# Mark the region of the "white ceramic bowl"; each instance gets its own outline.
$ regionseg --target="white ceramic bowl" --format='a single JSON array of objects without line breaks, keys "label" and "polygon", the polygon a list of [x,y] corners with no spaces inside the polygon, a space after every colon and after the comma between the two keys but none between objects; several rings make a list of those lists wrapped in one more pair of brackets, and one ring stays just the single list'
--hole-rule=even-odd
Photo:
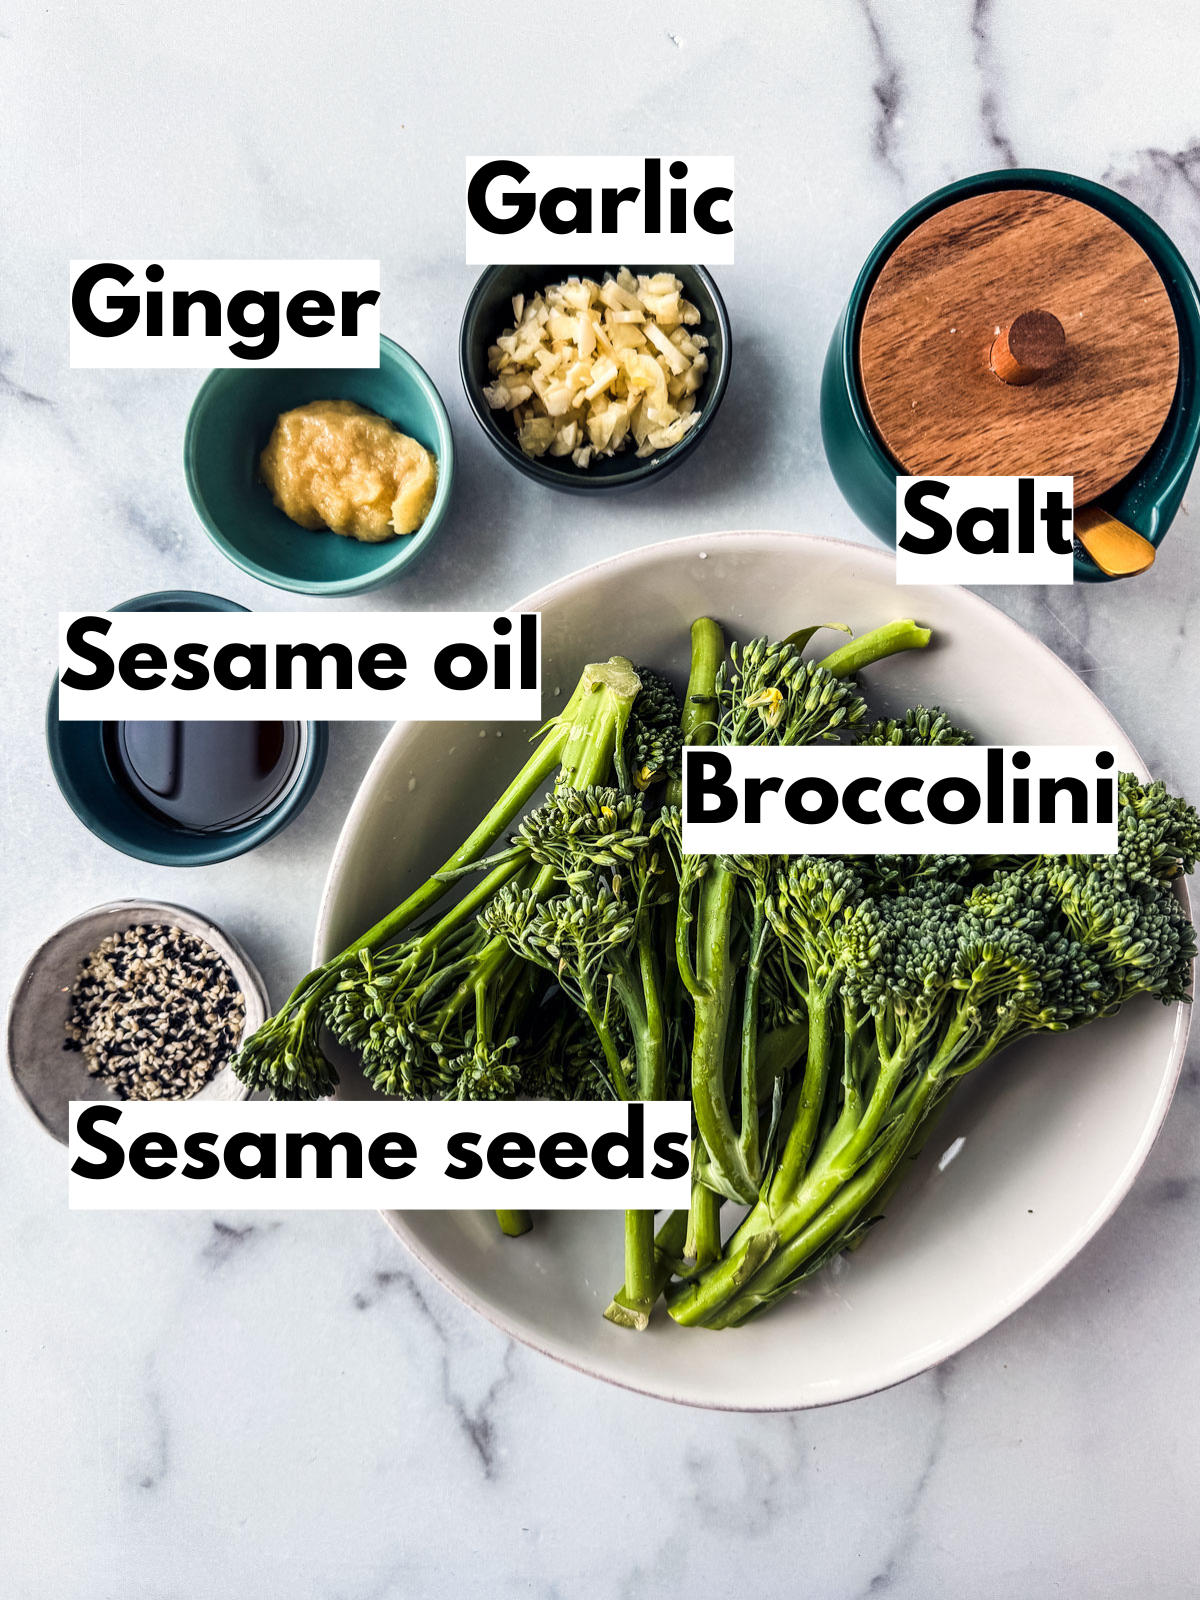
[{"label": "white ceramic bowl", "polygon": [[[1028,1300],[1083,1247],[1125,1196],[1166,1114],[1184,1051],[1188,1009],[1144,1002],[1076,1034],[1031,1042],[981,1069],[957,1091],[916,1169],[865,1246],[808,1282],[786,1303],[742,1329],[719,1333],[679,1328],[660,1312],[642,1335],[616,1329],[600,1315],[621,1277],[621,1229],[614,1213],[542,1215],[521,1239],[502,1238],[490,1213],[386,1213],[398,1237],[445,1286],[512,1336],[581,1370],[664,1399],[718,1408],[790,1410],[864,1395],[912,1376],[968,1345]],[[692,618],[714,614],[734,637],[779,636],[816,621],[848,621],[859,631],[908,613],[935,629],[934,646],[881,663],[869,672],[871,702],[896,709],[918,701],[943,705],[982,739],[999,743],[1104,743],[1116,749],[1121,767],[1145,773],[1136,751],[1098,700],[1048,649],[979,597],[957,588],[895,588],[893,557],[866,547],[799,535],[747,531],[685,539],[620,556],[553,584],[523,604],[542,611],[546,714],[571,690],[582,664],[620,652],[684,678]],[[350,811],[330,870],[316,934],[315,960],[325,960],[393,906],[459,843],[485,797],[499,792],[520,761],[526,729],[402,723],[387,736]],[[339,1093],[357,1097],[371,1092],[351,1071]]]}]

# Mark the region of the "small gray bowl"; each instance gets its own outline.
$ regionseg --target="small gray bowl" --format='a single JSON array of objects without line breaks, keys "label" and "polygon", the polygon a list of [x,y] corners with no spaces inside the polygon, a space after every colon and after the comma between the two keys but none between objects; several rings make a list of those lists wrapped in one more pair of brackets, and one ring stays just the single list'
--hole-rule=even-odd
[{"label": "small gray bowl", "polygon": [[[238,943],[201,915],[175,904],[126,900],[100,905],[68,921],[38,948],[21,973],[10,1000],[7,1027],[7,1063],[19,1096],[45,1130],[65,1144],[69,1129],[69,1102],[74,1099],[118,1099],[111,1089],[87,1073],[81,1054],[63,1049],[70,994],[82,962],[107,936],[140,923],[168,923],[203,940],[226,961],[245,1000],[243,1039],[263,1022],[268,1012],[268,995],[261,976]],[[246,1098],[248,1091],[225,1065],[191,1098],[214,1101],[234,1101]]]}]

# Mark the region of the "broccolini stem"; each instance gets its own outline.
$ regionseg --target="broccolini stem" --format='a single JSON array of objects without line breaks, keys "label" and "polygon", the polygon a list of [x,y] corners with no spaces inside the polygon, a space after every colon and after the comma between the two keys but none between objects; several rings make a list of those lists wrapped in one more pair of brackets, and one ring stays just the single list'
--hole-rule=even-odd
[{"label": "broccolini stem", "polygon": [[900,619],[873,629],[842,646],[821,660],[818,664],[838,678],[853,677],[865,667],[892,654],[907,650],[924,648],[930,640],[931,632],[911,619]]},{"label": "broccolini stem", "polygon": [[[712,1326],[736,1300],[765,1285],[777,1289],[808,1256],[792,1248],[813,1222],[867,1169],[874,1170],[881,1156],[870,1155],[875,1134],[909,1062],[898,1053],[881,1071],[879,1083],[857,1128],[843,1131],[841,1118],[808,1171],[800,1176],[790,1196],[773,1182],[766,1203],[760,1202],[744,1220],[727,1245],[723,1258],[685,1287],[670,1305],[670,1315],[684,1325]],[[883,1152],[890,1151],[893,1138],[903,1138],[892,1163],[899,1159],[931,1096],[943,1083],[970,1025],[959,1017],[905,1102],[903,1112],[885,1138]],[[838,1210],[839,1228],[854,1221],[854,1211],[844,1207]],[[786,1256],[793,1266],[781,1274],[774,1265],[776,1256]],[[813,1251],[832,1237],[836,1229],[814,1236]],[[737,1314],[739,1320],[749,1314],[750,1304],[747,1298]],[[759,1242],[765,1235],[769,1248]]]},{"label": "broccolini stem", "polygon": [[828,991],[811,993],[808,1008],[808,1043],[804,1075],[793,1121],[768,1191],[768,1208],[772,1213],[782,1209],[808,1168],[824,1103],[831,1056],[831,1038]]},{"label": "broccolini stem", "polygon": [[692,1057],[692,1094],[697,1126],[723,1190],[730,1197],[752,1206],[758,1196],[758,1179],[747,1166],[726,1098],[725,1079],[726,1035],[735,974],[731,950],[733,909],[738,887],[736,876],[715,860],[700,887],[696,967],[701,992],[696,999]]},{"label": "broccolini stem", "polygon": [[529,1212],[524,1210],[497,1210],[495,1214],[502,1234],[508,1237],[520,1237],[532,1229],[532,1218]]},{"label": "broccolini stem", "polygon": [[694,1270],[702,1270],[718,1257],[721,1249],[720,1216],[723,1198],[693,1176],[687,1232],[684,1249],[684,1254],[695,1262]]},{"label": "broccolini stem", "polygon": [[623,1102],[633,1099],[624,1073],[621,1056],[608,1023],[606,1007],[601,1006],[590,982],[585,982],[581,974],[580,981],[580,996],[583,1002],[585,1011],[599,1039],[615,1096]]},{"label": "broccolini stem", "polygon": [[[699,618],[693,622],[691,630],[691,666],[681,721],[684,745],[695,745],[711,742],[716,733],[716,677],[725,655],[725,642],[721,626],[710,618]],[[675,806],[682,805],[682,776],[671,778],[666,790],[666,804]]]},{"label": "broccolini stem", "polygon": [[769,1106],[777,1080],[781,1080],[798,1064],[804,1055],[807,1045],[808,1029],[806,1021],[784,1024],[761,1034],[756,1049],[756,1061],[759,1080],[759,1103],[766,1102]]},{"label": "broccolini stem", "polygon": [[[692,1094],[698,1129],[710,1157],[712,1169],[729,1195],[751,1205],[757,1196],[757,1179],[747,1165],[730,1113],[725,1090],[725,1043],[734,972],[729,948],[737,886],[733,875],[715,859],[700,883],[696,913],[696,951],[694,965],[690,953],[691,908],[681,895],[676,922],[676,955],[681,977],[696,1003],[692,1058]],[[685,744],[701,743],[716,736],[716,679],[726,651],[721,627],[709,617],[694,621],[691,632],[692,653],[688,687],[681,723]]]},{"label": "broccolini stem", "polygon": [[[885,1210],[919,1158],[942,1115],[954,1085],[954,1080],[943,1084],[939,1093],[929,1105],[920,1123],[914,1131],[894,1168],[872,1198],[872,1207],[878,1219],[882,1221]],[[855,1252],[870,1234],[865,1231],[846,1247]]]},{"label": "broccolini stem", "polygon": [[737,1325],[757,1310],[775,1301],[805,1275],[801,1268],[861,1216],[865,1208],[878,1193],[901,1160],[919,1124],[944,1085],[941,1077],[930,1071],[924,1074],[902,1117],[878,1153],[840,1187],[829,1203],[811,1218],[799,1233],[782,1245],[719,1311],[704,1319],[704,1326],[716,1329]]},{"label": "broccolini stem", "polygon": [[624,770],[624,742],[630,714],[641,683],[631,662],[625,657],[614,656],[604,663],[589,665],[584,671],[579,687],[562,716],[567,720],[560,762],[559,783],[575,788],[584,788],[606,781],[611,768],[615,766],[621,789],[628,789],[627,775]]},{"label": "broccolini stem", "polygon": [[675,949],[676,967],[684,987],[693,999],[700,998],[702,991],[692,960],[690,945],[690,930],[694,915],[691,903],[697,892],[694,884],[686,886],[681,886],[675,922]]},{"label": "broccolini stem", "polygon": [[514,856],[504,860],[482,879],[419,938],[414,947],[414,955],[418,960],[443,949],[450,935],[473,922],[479,911],[493,899],[500,889],[515,876],[524,866],[529,865],[527,856]]},{"label": "broccolini stem", "polygon": [[644,1013],[642,1046],[637,1051],[638,1095],[641,1100],[661,1100],[666,1096],[666,1040],[657,963],[649,927],[643,927],[638,940],[638,953]]},{"label": "broccolini stem", "polygon": [[[665,1289],[684,1252],[688,1213],[682,1209],[671,1213],[653,1240],[653,1274],[649,1292],[653,1306]],[[632,1310],[628,1282],[617,1293],[603,1315],[619,1326],[638,1328],[636,1313]]]},{"label": "broccolini stem", "polygon": [[768,928],[762,895],[756,894],[748,960],[744,987],[740,1053],[741,1093],[741,1130],[739,1144],[747,1170],[757,1176],[761,1169],[759,1126],[759,1088],[757,1058],[758,1036],[758,1005],[762,960]]},{"label": "broccolini stem", "polygon": [[[506,965],[510,965],[514,973],[519,973],[523,965],[519,957],[514,956],[510,945],[503,935],[497,934],[471,959],[467,974],[440,1007],[436,1022],[437,1031],[441,1033],[472,998],[478,984],[488,984]],[[493,895],[482,897],[482,889],[499,876],[502,882],[494,884],[492,894],[513,874],[502,864],[467,897],[478,911]],[[556,880],[556,869],[548,866],[541,868],[531,887],[531,892],[536,899],[541,899],[550,891]],[[444,921],[455,918],[457,910],[455,906]],[[436,941],[430,948],[437,949]],[[432,938],[433,929],[426,939]]]},{"label": "broccolini stem", "polygon": [[[911,1054],[898,1054],[881,1062],[878,1079],[856,1130],[840,1154],[843,1159],[857,1164],[866,1156],[880,1131],[884,1118],[895,1103],[898,1089],[911,1064]],[[969,1012],[959,1011],[948,1027],[928,1071],[941,1081],[957,1054],[960,1044],[974,1031]],[[920,1092],[919,1084],[914,1092],[914,1099]],[[909,1115],[906,1106],[904,1116]]]},{"label": "broccolini stem", "polygon": [[623,1314],[622,1325],[641,1331],[646,1328],[659,1292],[656,1282],[655,1257],[654,1212],[649,1210],[630,1210],[625,1212],[625,1276],[623,1288],[610,1306],[608,1315],[618,1303]]},{"label": "broccolini stem", "polygon": [[456,875],[461,868],[475,864],[560,767],[574,731],[573,713],[586,702],[582,678],[565,710],[553,724],[530,759],[459,848],[417,890],[346,949],[342,956],[355,954],[362,948],[373,948],[390,939],[420,917],[448,892],[449,883],[440,879],[438,874]]},{"label": "broccolini stem", "polygon": [[467,1005],[474,1003],[481,985],[485,986],[499,972],[511,955],[511,950],[506,940],[499,934],[490,939],[478,954],[470,958],[466,974],[439,1008],[434,1026],[439,1037]]},{"label": "broccolini stem", "polygon": [[[619,968],[612,976],[614,990],[634,1033],[637,1095],[640,1100],[660,1100],[666,1093],[666,1042],[658,973],[649,920],[644,917],[637,941],[637,980]],[[625,1272],[623,1284],[605,1314],[610,1320],[639,1331],[644,1330],[666,1280],[657,1272],[654,1233],[654,1212],[633,1209],[625,1213]]]}]

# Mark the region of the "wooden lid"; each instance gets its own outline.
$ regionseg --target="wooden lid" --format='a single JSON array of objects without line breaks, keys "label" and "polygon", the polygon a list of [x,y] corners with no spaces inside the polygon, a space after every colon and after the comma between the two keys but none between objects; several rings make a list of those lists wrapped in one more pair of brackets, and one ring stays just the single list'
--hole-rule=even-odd
[{"label": "wooden lid", "polygon": [[1179,342],[1174,312],[1161,276],[1139,244],[1115,222],[1093,208],[1061,194],[1025,189],[993,191],[952,204],[928,219],[902,240],[879,273],[865,306],[858,347],[860,377],[870,415],[887,448],[911,475],[1074,475],[1076,505],[1090,502],[1126,475],[1144,457],[1167,418],[1178,378]]}]

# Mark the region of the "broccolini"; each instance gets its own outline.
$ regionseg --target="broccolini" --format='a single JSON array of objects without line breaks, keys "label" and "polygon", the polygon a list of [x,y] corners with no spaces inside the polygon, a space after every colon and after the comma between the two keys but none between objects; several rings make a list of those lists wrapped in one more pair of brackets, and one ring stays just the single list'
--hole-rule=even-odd
[{"label": "broccolini", "polygon": [[[331,1093],[338,1077],[321,1044],[322,1028],[355,1052],[375,1089],[407,1098],[691,1098],[694,1117],[692,1203],[656,1225],[649,1212],[626,1214],[623,1282],[605,1314],[624,1327],[644,1328],[660,1298],[678,1324],[726,1329],[761,1313],[874,1226],[958,1080],[1015,1042],[1106,1018],[1141,995],[1169,1004],[1187,999],[1196,938],[1175,887],[1200,855],[1200,816],[1163,787],[1122,773],[1118,783],[1118,850],[1114,856],[687,856],[680,841],[681,753],[685,744],[963,745],[973,738],[938,707],[915,706],[897,717],[871,718],[860,678],[889,656],[926,645],[929,632],[907,618],[867,632],[816,661],[805,653],[818,628],[728,649],[719,625],[707,617],[693,624],[691,671],[682,704],[665,678],[622,657],[586,668],[566,708],[547,725],[526,765],[449,860],[375,928],[310,975],[245,1046],[234,1067],[248,1085],[294,1099]],[[516,1238],[533,1224],[525,1212],[497,1212],[502,1232]]]}]

